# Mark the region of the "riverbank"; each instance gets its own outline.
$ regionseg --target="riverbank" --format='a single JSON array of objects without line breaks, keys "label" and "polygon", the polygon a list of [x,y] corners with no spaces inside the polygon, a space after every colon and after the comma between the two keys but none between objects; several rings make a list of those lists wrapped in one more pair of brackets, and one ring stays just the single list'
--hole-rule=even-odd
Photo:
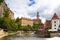
[{"label": "riverbank", "polygon": [[32,36],[30,37],[35,36],[35,31],[17,31],[17,34],[15,35],[22,37],[26,36],[24,37],[28,37]]},{"label": "riverbank", "polygon": [[6,36],[10,36],[15,35],[21,37],[27,37],[32,36],[30,37],[35,36],[35,31],[11,31],[5,32],[2,30],[0,31],[1,33],[0,34],[0,38],[2,38]]},{"label": "riverbank", "polygon": [[49,38],[53,36],[55,37],[55,35],[59,34],[60,36],[60,33],[55,34],[57,33],[51,33],[47,32],[49,33],[45,32],[41,32],[31,31],[10,31],[6,32],[2,31],[4,32],[1,31],[0,36],[0,38],[7,36],[13,36],[14,35],[20,37],[36,37],[45,38]]},{"label": "riverbank", "polygon": [[3,31],[3,29],[0,29],[0,38],[4,38],[2,37],[8,36],[8,33]]},{"label": "riverbank", "polygon": [[0,35],[0,38],[4,38],[2,37],[8,36],[8,33],[3,33],[5,34]]},{"label": "riverbank", "polygon": [[19,32],[15,31],[8,31],[8,33],[7,31],[8,35],[15,35]]}]

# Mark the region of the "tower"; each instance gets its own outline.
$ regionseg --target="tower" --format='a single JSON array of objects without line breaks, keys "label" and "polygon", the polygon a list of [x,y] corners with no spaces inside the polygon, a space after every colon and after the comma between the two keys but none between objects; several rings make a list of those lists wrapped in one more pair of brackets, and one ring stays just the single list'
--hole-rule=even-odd
[{"label": "tower", "polygon": [[59,18],[55,12],[52,18],[52,27],[53,31],[57,31],[59,27]]},{"label": "tower", "polygon": [[37,18],[39,21],[39,12],[37,12]]},{"label": "tower", "polygon": [[34,24],[38,24],[41,23],[41,19],[39,17],[39,12],[37,12],[36,15],[36,19],[33,19],[34,23]]}]

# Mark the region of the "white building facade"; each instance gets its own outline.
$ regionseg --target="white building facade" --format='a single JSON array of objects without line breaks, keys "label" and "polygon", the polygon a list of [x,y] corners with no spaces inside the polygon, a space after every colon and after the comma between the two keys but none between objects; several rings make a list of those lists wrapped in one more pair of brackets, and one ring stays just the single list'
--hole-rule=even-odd
[{"label": "white building facade", "polygon": [[55,12],[51,20],[51,26],[52,26],[50,30],[48,31],[58,31],[59,30],[60,20],[56,13]]}]

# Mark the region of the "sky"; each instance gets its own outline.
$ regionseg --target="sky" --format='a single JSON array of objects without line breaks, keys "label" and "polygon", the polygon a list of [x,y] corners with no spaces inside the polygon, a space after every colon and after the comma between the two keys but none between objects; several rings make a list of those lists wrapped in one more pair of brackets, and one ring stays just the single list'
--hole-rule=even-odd
[{"label": "sky", "polygon": [[46,19],[51,19],[54,13],[56,12],[59,17],[60,15],[60,0],[5,0],[6,3],[10,9],[14,14],[14,16],[15,18],[20,17],[18,18],[24,17],[34,19],[32,18],[36,18],[36,15],[38,11],[40,16],[39,18],[42,20],[43,24],[44,23]]}]

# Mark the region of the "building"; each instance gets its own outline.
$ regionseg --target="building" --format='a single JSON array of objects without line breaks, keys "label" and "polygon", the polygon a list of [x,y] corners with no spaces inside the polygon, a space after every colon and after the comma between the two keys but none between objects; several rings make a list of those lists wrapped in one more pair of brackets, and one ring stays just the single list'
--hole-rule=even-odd
[{"label": "building", "polygon": [[51,22],[52,26],[51,24],[51,29],[48,31],[58,31],[59,30],[60,20],[57,14],[55,12],[51,20]]},{"label": "building", "polygon": [[46,28],[51,28],[52,25],[51,20],[46,20],[44,26]]},{"label": "building", "polygon": [[33,26],[33,20],[28,18],[23,18],[23,16],[20,20],[21,22],[21,26],[29,26],[27,25],[32,26]]},{"label": "building", "polygon": [[[51,20],[46,20],[45,24],[44,25],[41,25],[39,26],[38,30],[42,31],[41,30],[46,30],[46,29],[50,29],[48,31],[54,32],[54,31],[57,31],[60,30],[60,19],[58,16],[55,12]],[[40,30],[40,29],[42,29]]]},{"label": "building", "polygon": [[34,26],[32,25],[37,24],[40,23],[38,22],[42,20],[39,19],[39,12],[37,12],[37,14],[36,19],[31,19],[22,17],[20,20],[21,20],[21,25],[24,26],[29,26],[27,25]]},{"label": "building", "polygon": [[45,24],[39,26],[38,31],[40,32],[38,32],[40,36],[41,38],[42,36],[40,35],[45,35],[42,37],[52,37],[59,36],[60,34],[59,30],[60,32],[60,20],[57,14],[55,12],[53,16],[51,19],[52,20],[46,20]]},{"label": "building", "polygon": [[14,19],[14,13],[8,8],[6,3],[4,1],[2,4],[1,2],[0,9],[0,17],[3,17],[3,14],[5,10],[8,10],[9,13],[9,17],[12,19]]}]

